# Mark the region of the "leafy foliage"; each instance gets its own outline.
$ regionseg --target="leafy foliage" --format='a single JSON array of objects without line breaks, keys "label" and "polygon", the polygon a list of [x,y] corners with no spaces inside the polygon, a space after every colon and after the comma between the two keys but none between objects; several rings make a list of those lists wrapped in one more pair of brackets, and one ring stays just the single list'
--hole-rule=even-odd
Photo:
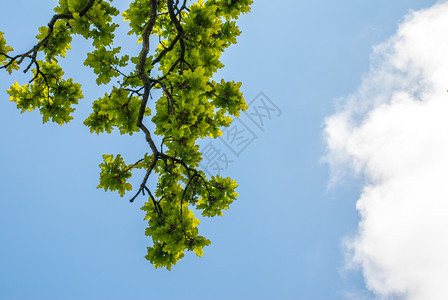
[{"label": "leafy foliage", "polygon": [[[219,58],[225,49],[236,42],[236,38],[240,33],[235,21],[240,14],[249,12],[252,0],[203,0],[190,4],[186,1],[162,0],[134,0],[122,14],[130,27],[129,35],[135,35],[142,48],[138,56],[120,55],[121,47],[112,47],[115,36],[114,31],[118,27],[111,18],[121,13],[111,5],[112,0],[59,0],[59,5],[54,9],[56,13],[47,26],[40,27],[36,45],[27,52],[12,56],[13,48],[7,44],[2,32],[0,32],[0,68],[12,73],[25,61],[29,62],[24,71],[32,70],[33,76],[29,83],[21,85],[15,82],[8,91],[11,100],[22,111],[38,109],[43,116],[43,122],[52,121],[61,125],[70,121],[76,105],[83,97],[80,85],[71,79],[63,79],[64,73],[57,60],[64,58],[71,47],[72,36],[76,34],[91,40],[95,49],[87,55],[84,64],[92,68],[98,85],[110,83],[113,78],[119,77],[118,84],[102,97],[93,102],[91,115],[83,122],[94,133],[111,132],[116,127],[121,134],[143,133],[148,145],[148,151],[143,158],[133,164],[127,165],[121,155],[103,155],[99,188],[118,192],[122,197],[133,188],[127,181],[135,169],[142,169],[146,173],[131,202],[141,194],[146,196],[148,200],[143,206],[148,224],[145,234],[152,239],[153,245],[148,248],[147,259],[157,267],[165,267],[169,269],[184,256],[187,249],[202,257],[204,247],[212,242],[200,235],[198,229],[199,221],[192,210],[200,211],[204,217],[221,216],[238,195],[235,191],[237,185],[234,180],[215,175],[208,179],[202,170],[198,170],[202,156],[196,143],[197,139],[209,136],[217,137],[222,135],[221,128],[229,125],[233,116],[238,116],[241,110],[246,110],[247,106],[240,90],[241,83],[222,80],[218,83],[211,79],[218,69],[224,67]],[[156,147],[150,130],[143,123],[144,117],[151,117],[154,132],[163,138],[162,146]],[[147,106],[151,90],[161,90],[161,95],[156,101],[154,115]],[[146,185],[150,174],[158,177],[158,183],[153,191]],[[149,55],[149,43],[156,43],[155,54]],[[122,69],[130,64],[134,68],[128,75]],[[43,54],[44,60],[36,59]]]}]

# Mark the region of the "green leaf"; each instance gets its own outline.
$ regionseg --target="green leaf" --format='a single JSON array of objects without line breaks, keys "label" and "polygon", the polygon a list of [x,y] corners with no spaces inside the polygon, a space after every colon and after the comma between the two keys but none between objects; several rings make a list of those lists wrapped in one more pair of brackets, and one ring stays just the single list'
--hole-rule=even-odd
[{"label": "green leaf", "polygon": [[[151,7],[152,0],[133,0],[122,14],[131,34],[140,48],[138,52],[121,53],[122,45],[115,45],[115,29],[119,26],[112,21],[120,12],[111,5],[111,0],[96,1],[82,0],[59,0],[59,4],[54,10],[59,16],[38,29],[36,44],[22,53],[10,54],[14,49],[7,45],[4,35],[0,31],[0,67],[10,73],[23,65],[25,70],[31,69],[29,83],[21,84],[16,82],[6,91],[21,112],[39,110],[44,123],[51,121],[61,125],[71,121],[77,104],[83,97],[81,85],[64,76],[64,72],[58,60],[69,59],[74,34],[92,42],[93,47],[86,55],[84,65],[90,67],[96,76],[96,84],[103,90],[104,96],[92,101],[92,111],[84,122],[92,133],[111,133],[115,128],[123,135],[135,135],[142,142],[129,145],[143,150],[144,155],[131,164],[126,164],[121,154],[104,154],[100,169],[98,188],[117,192],[122,197],[133,188],[129,181],[136,169],[140,170],[137,187],[131,200],[144,195],[146,201],[142,207],[148,225],[145,232],[153,244],[148,248],[146,257],[156,268],[163,267],[169,270],[190,251],[201,257],[211,241],[199,233],[199,220],[194,213],[208,217],[221,216],[238,197],[236,181],[218,176],[208,178],[200,168],[202,155],[196,141],[207,136],[217,137],[222,135],[222,129],[247,108],[241,89],[241,83],[227,80],[214,81],[217,71],[225,66],[220,60],[223,51],[236,42],[241,33],[235,21],[242,14],[249,12],[252,0],[200,0],[189,5],[171,0],[156,1],[158,7]],[[160,142],[155,143],[154,135],[160,136]],[[150,20],[152,13],[158,17]],[[153,103],[156,109],[148,109]],[[74,74],[82,78],[84,74]]]}]

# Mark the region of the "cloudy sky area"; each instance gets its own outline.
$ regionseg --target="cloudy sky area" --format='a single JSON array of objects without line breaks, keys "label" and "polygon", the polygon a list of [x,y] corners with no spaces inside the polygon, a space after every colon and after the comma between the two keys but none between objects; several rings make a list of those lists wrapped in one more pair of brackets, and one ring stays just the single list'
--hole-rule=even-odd
[{"label": "cloudy sky area", "polygon": [[[44,124],[38,112],[21,114],[8,99],[6,91],[14,80],[25,83],[29,78],[19,72],[13,77],[0,73],[0,189],[0,299],[146,299],[318,299],[435,299],[448,299],[448,235],[448,183],[448,2],[420,0],[336,1],[281,1],[255,0],[252,13],[238,20],[243,34],[222,58],[226,67],[215,77],[244,82],[242,88],[247,101],[256,107],[264,100],[277,110],[259,126],[245,113],[237,120],[249,128],[255,138],[244,150],[232,150],[219,140],[212,143],[233,161],[221,173],[238,181],[240,197],[221,218],[202,219],[199,230],[213,241],[201,259],[190,253],[170,271],[155,269],[144,258],[149,241],[144,235],[145,224],[140,207],[144,199],[129,204],[130,193],[124,198],[96,189],[102,153],[122,153],[127,161],[136,161],[147,149],[140,136],[91,135],[82,122],[90,113],[91,102],[105,93],[107,87],[97,87],[91,71],[81,65],[91,44],[77,37],[64,65],[66,74],[82,84],[85,98],[79,105],[73,121],[67,126]],[[19,52],[32,46],[38,27],[49,22],[56,0],[18,0],[4,3],[0,27],[9,43]],[[116,43],[132,53],[138,53],[139,48],[131,38],[119,36]],[[117,6],[123,10],[130,1],[117,1]],[[123,26],[117,33],[125,35],[127,28]]]},{"label": "cloudy sky area", "polygon": [[448,119],[446,115],[448,107],[447,87],[448,69],[448,44],[444,38],[448,27],[448,3],[444,2],[429,8],[410,13],[400,25],[396,34],[388,40],[374,48],[371,70],[366,74],[358,91],[346,98],[339,111],[325,120],[325,133],[329,151],[327,158],[332,167],[332,180],[337,182],[339,175],[349,172],[364,176],[365,182],[356,206],[361,218],[356,236],[345,243],[350,253],[349,262],[352,266],[361,268],[368,289],[372,290],[378,297],[388,299],[393,296],[406,299],[448,299],[448,287],[445,282],[448,277],[448,238],[446,234],[448,205],[447,167],[448,163]]}]

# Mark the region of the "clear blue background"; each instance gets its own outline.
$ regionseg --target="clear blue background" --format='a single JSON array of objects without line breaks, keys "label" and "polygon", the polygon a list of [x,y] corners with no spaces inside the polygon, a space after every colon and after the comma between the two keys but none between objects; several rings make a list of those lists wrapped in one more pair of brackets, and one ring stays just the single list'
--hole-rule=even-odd
[{"label": "clear blue background", "polygon": [[[38,112],[20,114],[5,92],[16,79],[23,84],[30,78],[17,71],[14,78],[0,72],[0,299],[343,299],[346,293],[365,290],[362,276],[356,272],[345,272],[342,239],[356,232],[358,218],[355,208],[360,183],[351,181],[328,191],[329,169],[319,161],[325,152],[322,136],[322,120],[334,111],[334,100],[355,91],[368,68],[372,47],[392,35],[407,11],[433,5],[435,1],[412,0],[280,1],[257,0],[253,5],[252,12],[238,20],[243,33],[223,57],[225,67],[216,77],[243,82],[243,92],[248,103],[262,90],[282,111],[282,115],[268,122],[264,131],[223,174],[238,181],[240,197],[222,217],[202,220],[200,231],[213,241],[201,259],[190,253],[170,271],[155,269],[144,257],[150,241],[144,234],[146,224],[141,209],[144,198],[138,198],[132,205],[128,201],[132,193],[121,199],[117,194],[96,189],[102,153],[124,154],[127,162],[135,161],[148,149],[142,136],[92,135],[82,123],[90,112],[91,102],[106,92],[108,87],[97,87],[91,70],[81,64],[91,43],[75,38],[64,66],[66,74],[82,84],[85,97],[81,102],[71,123],[62,127],[49,123],[44,125]],[[34,43],[37,27],[47,24],[58,1],[40,0],[2,1],[1,31],[5,32],[7,41],[18,51],[28,50]],[[132,53],[138,53],[140,47],[123,38],[118,38]],[[119,9],[125,8],[130,1],[117,1]],[[128,26],[124,24],[118,32],[125,35]]]}]

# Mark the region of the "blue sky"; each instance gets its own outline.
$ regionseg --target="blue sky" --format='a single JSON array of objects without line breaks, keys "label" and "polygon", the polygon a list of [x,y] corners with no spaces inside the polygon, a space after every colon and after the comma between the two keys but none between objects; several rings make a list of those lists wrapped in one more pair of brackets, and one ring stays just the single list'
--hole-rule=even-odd
[{"label": "blue sky", "polygon": [[[372,299],[397,295],[398,299],[420,299],[404,286],[395,287],[381,282],[369,266],[373,264],[383,265],[380,259],[365,258],[355,243],[356,260],[348,257],[344,241],[357,235],[359,220],[370,220],[356,210],[356,204],[365,194],[366,182],[374,186],[377,173],[358,168],[341,168],[341,163],[353,164],[365,158],[331,143],[331,136],[345,144],[352,140],[333,131],[331,120],[339,121],[336,103],[362,98],[357,91],[370,78],[373,47],[390,39],[411,10],[419,10],[434,5],[436,1],[410,0],[385,1],[274,1],[258,0],[253,5],[252,12],[238,20],[243,34],[222,58],[226,67],[215,77],[244,82],[242,88],[247,103],[263,92],[282,112],[266,122],[263,132],[244,115],[240,118],[258,137],[237,157],[217,141],[213,142],[235,160],[221,173],[238,181],[240,197],[223,216],[201,220],[200,231],[213,241],[201,259],[190,253],[170,271],[154,268],[144,257],[151,241],[144,235],[145,223],[141,197],[132,204],[115,194],[96,189],[99,179],[99,164],[104,153],[122,153],[129,162],[135,160],[147,150],[142,136],[92,135],[82,123],[90,112],[91,102],[105,93],[108,88],[96,86],[91,70],[82,65],[89,42],[76,38],[64,66],[65,73],[83,85],[84,98],[79,105],[71,123],[62,127],[54,124],[43,124],[38,112],[20,114],[5,92],[14,81],[24,82],[27,77],[18,72],[13,77],[0,73],[0,155],[2,159],[0,171],[0,299],[337,299]],[[4,3],[0,27],[9,43],[19,52],[34,44],[37,27],[49,23],[56,1],[19,1]],[[329,182],[341,172],[349,174],[328,189]],[[347,271],[347,261],[357,263],[360,268]],[[341,152],[346,159],[339,161],[333,157]],[[128,44],[128,50],[137,52],[139,48]],[[118,7],[123,10],[129,1],[122,1]],[[330,164],[321,161],[326,154]],[[350,117],[340,122],[351,124]],[[124,23],[120,33],[128,31]],[[127,40],[118,38],[125,46]]]}]

